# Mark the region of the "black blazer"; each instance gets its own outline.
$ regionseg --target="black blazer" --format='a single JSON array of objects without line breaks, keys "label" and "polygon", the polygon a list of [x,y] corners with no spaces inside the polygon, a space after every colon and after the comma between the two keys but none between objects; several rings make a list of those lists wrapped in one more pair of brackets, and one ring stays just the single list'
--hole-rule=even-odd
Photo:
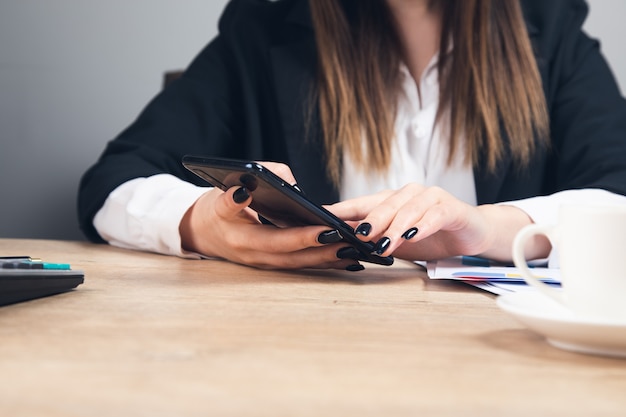
[{"label": "black blazer", "polygon": [[[81,227],[88,238],[94,241],[103,241],[92,226],[92,219],[111,191],[129,179],[163,173],[169,173],[201,186],[206,184],[182,167],[180,161],[183,154],[199,154],[248,159],[281,161],[290,165],[300,185],[313,200],[319,203],[337,202],[338,194],[325,174],[322,149],[314,114],[308,136],[305,131],[311,84],[314,80],[316,64],[315,44],[307,0],[301,0],[232,0],[225,9],[219,25],[219,34],[195,59],[182,76],[153,99],[134,123],[108,144],[98,162],[86,172],[80,183],[78,206]],[[506,156],[493,174],[483,171],[481,163],[474,170],[478,204],[489,203],[549,194],[565,189],[600,188],[626,195],[626,104],[596,43],[580,30],[588,10],[583,0],[522,0],[528,31],[535,49],[550,115],[552,145],[550,150],[539,150],[526,170],[515,169]]]}]

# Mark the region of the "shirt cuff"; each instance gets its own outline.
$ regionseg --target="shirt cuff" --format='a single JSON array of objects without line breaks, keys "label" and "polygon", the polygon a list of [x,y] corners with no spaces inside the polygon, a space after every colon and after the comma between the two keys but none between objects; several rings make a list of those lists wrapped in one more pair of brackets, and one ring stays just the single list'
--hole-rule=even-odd
[{"label": "shirt cuff", "polygon": [[103,239],[112,245],[125,248],[148,251],[188,258],[200,259],[201,255],[182,250],[179,228],[181,220],[187,211],[201,195],[208,191],[210,187],[199,187],[168,174],[160,174],[150,177],[133,179],[117,187],[109,196],[94,218],[94,226]]},{"label": "shirt cuff", "polygon": [[527,213],[534,223],[548,225],[558,223],[558,214],[560,206],[566,204],[589,204],[590,201],[596,204],[626,204],[626,196],[616,194],[606,190],[598,189],[577,189],[563,191],[546,196],[542,196],[513,201],[503,202],[497,204],[504,205],[508,205],[517,207]]},{"label": "shirt cuff", "polygon": [[[626,196],[613,193],[606,190],[598,189],[579,189],[563,191],[546,196],[542,196],[513,201],[498,203],[500,205],[507,205],[516,207],[524,211],[531,219],[535,224],[548,225],[553,225],[558,223],[559,210],[560,206],[567,204],[589,204],[590,201],[594,204],[613,205],[617,204],[622,205],[626,204]],[[553,249],[548,258],[548,267],[559,268],[558,256],[557,251]]]}]

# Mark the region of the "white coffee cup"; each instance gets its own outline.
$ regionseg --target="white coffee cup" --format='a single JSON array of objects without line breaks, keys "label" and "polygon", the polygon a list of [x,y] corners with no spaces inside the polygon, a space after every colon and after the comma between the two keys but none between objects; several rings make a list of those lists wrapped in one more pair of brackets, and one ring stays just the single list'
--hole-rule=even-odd
[{"label": "white coffee cup", "polygon": [[[564,205],[560,208],[558,223],[552,226],[530,225],[522,229],[515,238],[513,245],[513,260],[526,282],[563,305],[583,318],[598,319],[605,321],[626,323],[626,205],[605,206],[591,205]],[[549,286],[533,275],[524,256],[524,251],[527,241],[535,235],[545,235],[556,250],[561,270],[562,290]]]}]

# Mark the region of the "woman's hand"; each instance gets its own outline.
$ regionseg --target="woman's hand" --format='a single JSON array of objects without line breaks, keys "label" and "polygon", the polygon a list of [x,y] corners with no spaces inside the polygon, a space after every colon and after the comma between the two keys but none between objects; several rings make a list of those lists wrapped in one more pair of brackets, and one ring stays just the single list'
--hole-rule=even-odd
[{"label": "woman's hand", "polygon": [[[255,212],[248,207],[252,200],[247,190],[242,187],[234,187],[224,192],[215,187],[202,195],[187,212],[181,221],[180,230],[183,249],[207,256],[223,258],[238,263],[265,269],[318,268],[335,268],[353,270],[364,269],[358,262],[350,259],[338,259],[337,252],[348,245],[338,243],[341,237],[335,232],[324,226],[317,226],[282,228],[261,224]],[[262,164],[292,184],[296,182],[288,167],[282,164],[264,163]]]},{"label": "woman's hand", "polygon": [[[418,184],[410,184],[397,191],[385,191],[369,196],[349,200],[326,207],[343,220],[354,222],[359,239],[376,241],[375,251],[380,255],[386,256],[393,253],[397,257],[414,260],[428,260],[460,255],[479,255],[493,259],[507,261],[511,259],[511,247],[514,236],[522,227],[533,222],[526,213],[516,207],[503,205],[485,205],[476,207],[463,202],[438,187],[425,187]],[[551,247],[545,238],[541,237],[527,250],[529,259],[547,256]]]}]

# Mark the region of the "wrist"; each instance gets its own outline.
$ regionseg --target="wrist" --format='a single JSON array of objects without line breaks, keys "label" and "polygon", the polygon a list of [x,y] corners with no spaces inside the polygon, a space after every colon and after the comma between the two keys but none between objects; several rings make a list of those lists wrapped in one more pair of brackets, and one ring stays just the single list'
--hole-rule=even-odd
[{"label": "wrist", "polygon": [[[524,227],[534,223],[531,217],[525,212],[519,208],[507,205],[483,205],[478,207],[479,212],[484,216],[488,225],[486,235],[484,241],[484,250],[478,255],[488,258],[501,261],[511,261],[512,257],[512,242],[519,231]],[[543,258],[548,256],[551,248],[549,241],[543,236],[538,236],[529,243],[527,250],[527,259],[534,259]]]}]

